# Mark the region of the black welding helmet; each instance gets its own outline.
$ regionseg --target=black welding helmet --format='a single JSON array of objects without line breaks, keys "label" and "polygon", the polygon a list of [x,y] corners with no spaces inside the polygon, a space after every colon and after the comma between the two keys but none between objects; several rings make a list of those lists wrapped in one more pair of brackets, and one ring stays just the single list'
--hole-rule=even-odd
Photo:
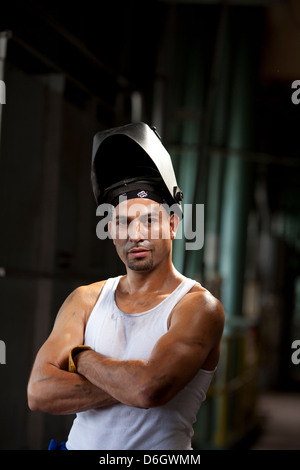
[{"label": "black welding helmet", "polygon": [[137,197],[145,197],[145,193],[151,199],[164,202],[175,209],[179,216],[182,217],[181,202],[184,196],[178,186],[170,155],[163,145],[160,138],[155,129],[144,123],[139,122],[99,132],[94,137],[93,143],[91,176],[94,195],[98,205],[105,203],[113,204],[119,196],[136,192]]}]

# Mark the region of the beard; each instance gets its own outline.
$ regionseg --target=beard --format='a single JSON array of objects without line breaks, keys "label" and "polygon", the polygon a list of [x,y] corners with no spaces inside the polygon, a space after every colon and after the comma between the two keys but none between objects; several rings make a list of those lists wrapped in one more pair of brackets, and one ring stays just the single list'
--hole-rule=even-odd
[{"label": "beard", "polygon": [[153,259],[151,255],[151,258],[147,260],[141,259],[135,259],[128,262],[127,267],[134,271],[148,271],[152,270],[153,266]]}]

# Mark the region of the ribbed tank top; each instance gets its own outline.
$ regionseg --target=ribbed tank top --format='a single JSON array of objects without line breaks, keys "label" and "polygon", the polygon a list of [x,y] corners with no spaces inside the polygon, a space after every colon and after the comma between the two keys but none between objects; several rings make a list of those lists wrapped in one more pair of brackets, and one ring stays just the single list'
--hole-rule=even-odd
[{"label": "ribbed tank top", "polygon": [[[193,435],[193,424],[196,420],[197,413],[201,404],[205,400],[207,390],[211,382],[214,372],[200,369],[196,375],[176,396],[163,406],[145,409],[119,404],[78,413],[71,428],[66,446],[70,450],[191,450],[191,439]],[[186,277],[174,291],[157,306],[145,312],[133,314],[126,314],[119,309],[115,300],[115,292],[121,276],[107,280],[105,284],[87,323],[85,334],[85,344],[91,346],[95,351],[113,358],[122,360],[135,359],[148,359],[155,344],[168,330],[168,318],[173,309],[183,296],[189,292],[197,282]]]}]

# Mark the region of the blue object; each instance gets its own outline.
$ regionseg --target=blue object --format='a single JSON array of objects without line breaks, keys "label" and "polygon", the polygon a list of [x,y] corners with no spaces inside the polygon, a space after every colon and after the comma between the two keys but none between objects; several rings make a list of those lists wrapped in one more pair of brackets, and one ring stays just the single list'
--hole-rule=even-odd
[{"label": "blue object", "polygon": [[55,439],[51,439],[48,449],[49,450],[67,450],[66,446],[65,445],[65,441],[64,441],[59,444],[58,445]]}]

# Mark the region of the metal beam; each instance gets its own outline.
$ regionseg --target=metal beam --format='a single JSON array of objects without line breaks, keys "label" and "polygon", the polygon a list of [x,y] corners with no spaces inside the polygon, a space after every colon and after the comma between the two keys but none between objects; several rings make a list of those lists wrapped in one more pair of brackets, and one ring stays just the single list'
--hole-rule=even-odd
[{"label": "metal beam", "polygon": [[89,96],[97,98],[99,104],[105,108],[110,110],[114,110],[112,106],[90,90],[86,85],[72,75],[63,68],[54,62],[45,55],[37,50],[37,49],[30,45],[18,35],[13,32],[12,39],[18,44],[26,51],[45,65],[50,68],[53,72],[57,73],[62,74],[71,82],[77,87]]},{"label": "metal beam", "polygon": [[268,6],[280,4],[284,4],[284,0],[159,0],[160,2],[169,3],[176,4],[174,3],[180,4],[184,4],[189,5],[187,4],[216,5],[220,5],[225,3],[229,6],[246,6],[250,7],[251,6],[255,7],[260,6]]}]

